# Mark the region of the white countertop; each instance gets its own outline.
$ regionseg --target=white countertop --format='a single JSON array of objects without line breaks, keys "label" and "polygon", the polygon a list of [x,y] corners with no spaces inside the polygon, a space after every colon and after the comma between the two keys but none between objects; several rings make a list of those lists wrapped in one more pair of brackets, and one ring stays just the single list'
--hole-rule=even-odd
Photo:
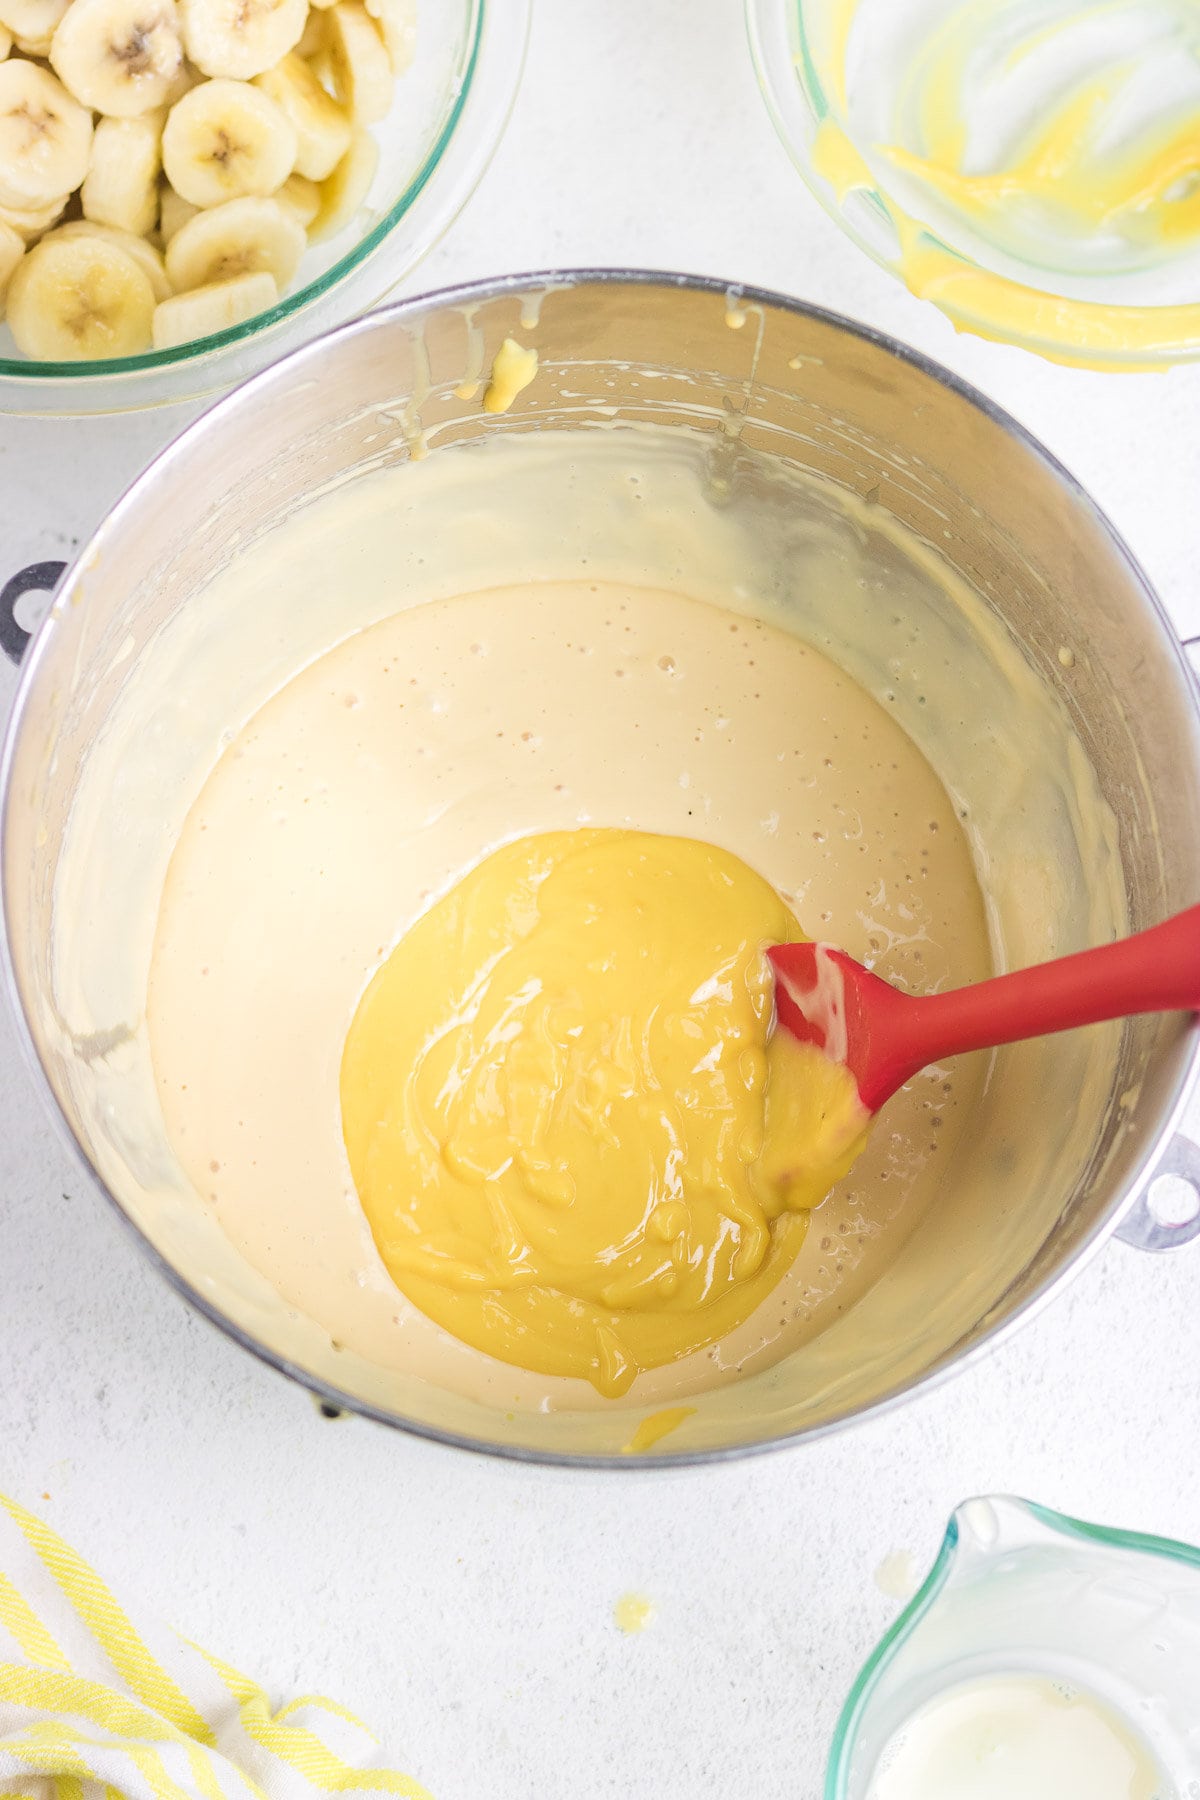
[{"label": "white countertop", "polygon": [[[1200,1541],[1200,1245],[1156,1258],[1111,1244],[1040,1317],[974,1369],[887,1418],[814,1446],[693,1473],[597,1476],[514,1467],[437,1448],[352,1420],[324,1421],[306,1395],[258,1365],[192,1315],[157,1277],[57,1144],[3,1021],[0,1043],[0,1487],[41,1512],[108,1575],[277,1692],[323,1689],[363,1712],[438,1800],[553,1800],[557,1796],[817,1800],[832,1723],[857,1667],[897,1608],[873,1580],[882,1557],[899,1548],[928,1564],[952,1506],[972,1492],[1015,1491],[1086,1517]],[[963,338],[866,260],[811,201],[775,138],[754,83],[737,0],[539,0],[526,82],[504,144],[472,203],[405,292],[512,270],[603,263],[694,271],[789,291],[882,328],[930,353],[1001,402],[1068,464],[1127,537],[1182,633],[1200,631],[1200,366],[1165,375],[1106,377],[1057,368],[1013,350]],[[26,562],[69,555],[184,414],[75,423],[0,420],[1,581]],[[658,1609],[650,1629],[628,1638],[613,1626],[613,1603],[629,1589],[646,1593]]]}]

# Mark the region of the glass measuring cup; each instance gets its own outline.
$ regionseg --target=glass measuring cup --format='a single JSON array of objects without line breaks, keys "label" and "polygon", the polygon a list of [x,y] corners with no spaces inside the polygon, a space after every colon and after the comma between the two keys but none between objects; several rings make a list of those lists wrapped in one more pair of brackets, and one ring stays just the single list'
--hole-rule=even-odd
[{"label": "glass measuring cup", "polygon": [[1088,1524],[1012,1496],[968,1500],[952,1514],[936,1561],[924,1584],[875,1649],[857,1678],[837,1724],[826,1777],[825,1800],[865,1800],[883,1751],[908,1720],[940,1695],[971,1680],[1004,1675],[1040,1676],[1091,1694],[1144,1743],[1164,1774],[1161,1800],[1200,1800],[1200,1550],[1170,1540]]}]

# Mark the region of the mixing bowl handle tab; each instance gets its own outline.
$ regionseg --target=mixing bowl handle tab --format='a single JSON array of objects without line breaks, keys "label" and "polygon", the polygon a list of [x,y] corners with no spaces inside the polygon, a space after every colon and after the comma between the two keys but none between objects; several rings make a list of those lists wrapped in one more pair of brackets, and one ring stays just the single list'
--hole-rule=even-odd
[{"label": "mixing bowl handle tab", "polygon": [[1200,1237],[1200,1146],[1181,1133],[1172,1138],[1131,1208],[1117,1227],[1116,1234],[1121,1241],[1137,1249],[1154,1252],[1179,1248]]},{"label": "mixing bowl handle tab", "polygon": [[33,633],[19,623],[16,614],[17,605],[26,593],[42,591],[52,595],[68,566],[64,561],[51,560],[28,565],[10,578],[0,590],[0,648],[13,663],[19,664]]},{"label": "mixing bowl handle tab", "polygon": [[[1179,1248],[1200,1237],[1200,1147],[1182,1132],[1173,1137],[1114,1234],[1124,1243],[1141,1250],[1155,1252]],[[1182,640],[1181,646],[1200,683],[1200,633]]]}]

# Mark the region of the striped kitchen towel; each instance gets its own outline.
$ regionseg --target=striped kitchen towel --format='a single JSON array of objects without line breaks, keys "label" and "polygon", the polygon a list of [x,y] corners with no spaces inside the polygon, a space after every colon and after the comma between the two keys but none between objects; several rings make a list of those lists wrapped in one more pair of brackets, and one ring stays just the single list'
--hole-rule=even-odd
[{"label": "striped kitchen towel", "polygon": [[250,1678],[163,1627],[130,1617],[92,1568],[43,1522],[0,1494],[0,1795],[27,1800],[327,1800],[328,1795],[429,1800],[426,1790],[409,1777],[380,1765],[377,1741],[354,1715],[332,1700],[307,1693],[274,1712],[265,1692]]}]

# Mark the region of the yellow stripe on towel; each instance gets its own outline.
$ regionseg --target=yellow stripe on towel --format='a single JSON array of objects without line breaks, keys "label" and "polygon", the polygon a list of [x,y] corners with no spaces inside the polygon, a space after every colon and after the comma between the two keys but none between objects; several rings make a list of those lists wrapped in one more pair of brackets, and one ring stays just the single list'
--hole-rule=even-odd
[{"label": "yellow stripe on towel", "polygon": [[233,1666],[173,1633],[140,1632],[101,1579],[58,1535],[13,1500],[0,1497],[0,1800],[374,1800],[430,1800],[425,1788],[405,1774],[375,1765],[376,1740],[356,1714],[323,1694],[301,1694],[273,1714],[266,1690]]},{"label": "yellow stripe on towel", "polygon": [[[335,1794],[356,1789],[399,1796],[404,1800],[431,1800],[428,1790],[407,1775],[391,1770],[360,1767],[346,1763],[309,1730],[272,1719],[266,1695],[252,1680],[203,1649],[199,1650],[237,1698],[241,1725],[249,1739],[293,1768],[320,1792]],[[333,1702],[320,1702],[335,1711],[341,1710]],[[308,1695],[306,1704],[313,1704],[316,1697]]]},{"label": "yellow stripe on towel", "polygon": [[0,1570],[0,1624],[6,1628],[30,1661],[45,1666],[65,1670],[69,1669],[69,1663],[57,1642],[20,1593]]},{"label": "yellow stripe on towel", "polygon": [[150,1652],[111,1593],[89,1565],[45,1524],[7,1497],[0,1495],[2,1504],[133,1693],[183,1731],[207,1746],[215,1742],[212,1731],[185,1695]]},{"label": "yellow stripe on towel", "polygon": [[[193,1794],[170,1777],[157,1750],[145,1743],[117,1739],[103,1740],[91,1739],[75,1731],[62,1720],[54,1720],[32,1727],[20,1738],[3,1740],[3,1751],[46,1777],[55,1778],[61,1795],[62,1781],[75,1777],[81,1782],[98,1780],[96,1765],[102,1756],[111,1763],[112,1756],[124,1757],[137,1771],[156,1800],[194,1800]],[[120,1789],[107,1786],[106,1792],[124,1800]]]},{"label": "yellow stripe on towel", "polygon": [[188,1735],[157,1713],[143,1707],[110,1688],[68,1672],[0,1664],[0,1700],[31,1709],[83,1719],[112,1733],[116,1737],[134,1737],[144,1741],[189,1742]]},{"label": "yellow stripe on towel", "polygon": [[283,1723],[296,1713],[311,1708],[318,1708],[340,1718],[362,1732],[375,1744],[378,1740],[368,1726],[349,1709],[328,1697],[317,1694],[308,1694],[297,1697],[279,1709],[274,1715],[275,1723]]}]

